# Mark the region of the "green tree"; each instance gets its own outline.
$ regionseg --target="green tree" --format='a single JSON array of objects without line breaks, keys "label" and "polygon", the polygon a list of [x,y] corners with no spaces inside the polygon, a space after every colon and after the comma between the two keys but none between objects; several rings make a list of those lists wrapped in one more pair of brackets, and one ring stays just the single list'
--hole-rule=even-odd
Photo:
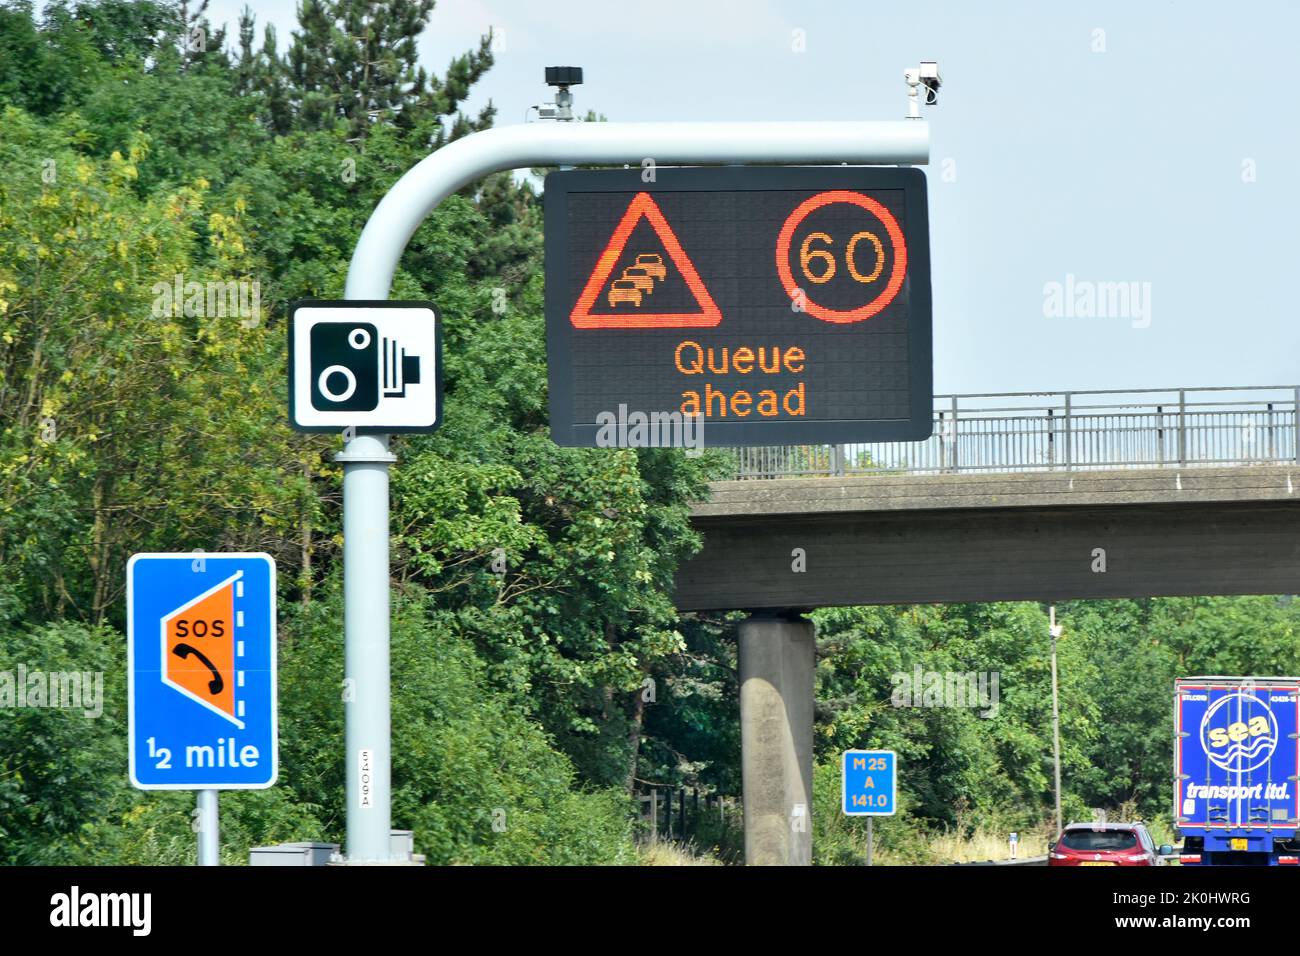
[{"label": "green tree", "polygon": [[[352,88],[324,63],[300,56],[301,84],[269,35],[255,54],[251,14],[241,19],[236,54],[187,42],[204,16],[171,4],[91,4],[99,19],[9,17],[0,39],[57,81],[62,66],[47,51],[79,42],[88,64],[55,100],[30,102],[12,85],[0,143],[0,556],[0,642],[22,654],[42,628],[76,626],[117,651],[104,670],[120,681],[123,565],[134,550],[265,549],[278,558],[285,615],[283,784],[271,793],[229,799],[227,855],[236,862],[251,843],[340,834],[339,691],[318,677],[337,670],[338,471],[328,456],[338,438],[297,436],[284,426],[284,304],[299,296],[338,296],[356,238],[369,212],[397,177],[439,144],[491,121],[490,109],[471,121],[457,111],[491,58],[488,46],[453,63],[445,78],[421,80],[412,53],[429,4],[391,5],[395,13],[356,21],[357,6],[314,7],[297,42],[329,25],[339,63],[360,64],[383,37],[396,61],[369,75],[363,142],[357,142]],[[445,315],[447,426],[436,435],[401,440],[394,482],[395,574],[407,612],[394,631],[400,820],[423,832],[421,847],[440,861],[612,862],[629,857],[627,780],[634,775],[645,732],[638,692],[649,675],[670,686],[691,655],[670,598],[675,562],[696,546],[687,511],[717,462],[672,452],[557,449],[546,436],[539,200],[532,187],[502,175],[447,201],[411,239],[393,295],[435,299]],[[65,842],[60,860],[185,860],[192,845],[184,799],[129,791],[118,747],[89,762],[88,804],[76,807],[84,839]],[[259,282],[260,315],[222,315],[173,292],[181,282]],[[13,791],[23,859],[36,859],[48,840],[36,828],[65,794],[22,786]],[[665,719],[648,756],[657,777],[674,751],[675,722]],[[64,739],[38,758],[66,778],[59,762],[86,759]],[[716,664],[698,673],[700,686],[726,684]],[[704,748],[703,709],[683,720]],[[117,718],[94,726],[121,744]],[[28,781],[30,750],[16,749]],[[716,632],[708,653],[726,660]]]},{"label": "green tree", "polygon": [[[384,0],[378,3],[359,0],[304,0],[299,10],[300,25],[287,52],[287,68],[291,78],[292,102],[301,128],[326,130],[342,120],[354,139],[363,139],[376,124],[391,125],[405,131],[432,128],[441,116],[454,114],[474,83],[493,65],[489,36],[482,39],[479,48],[453,60],[443,81],[432,77],[418,62],[417,42],[434,7],[434,0]],[[437,131],[434,146],[491,123],[493,112],[489,106],[475,121],[458,114],[450,131]]]}]

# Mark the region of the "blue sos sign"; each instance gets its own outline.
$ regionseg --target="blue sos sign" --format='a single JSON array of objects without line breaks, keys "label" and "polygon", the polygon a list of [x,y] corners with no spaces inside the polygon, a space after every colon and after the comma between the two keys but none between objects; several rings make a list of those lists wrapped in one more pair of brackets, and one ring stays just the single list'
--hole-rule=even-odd
[{"label": "blue sos sign", "polygon": [[132,784],[141,789],[259,789],[273,786],[277,776],[276,585],[274,561],[261,553],[202,553],[134,554],[127,569],[129,710],[129,771]]}]

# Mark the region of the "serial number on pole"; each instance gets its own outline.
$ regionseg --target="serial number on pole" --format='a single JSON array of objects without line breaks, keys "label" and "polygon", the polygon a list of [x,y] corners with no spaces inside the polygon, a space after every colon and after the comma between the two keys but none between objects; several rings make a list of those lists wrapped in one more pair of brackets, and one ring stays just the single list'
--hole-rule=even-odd
[{"label": "serial number on pole", "polygon": [[546,308],[552,437],[562,445],[665,444],[668,425],[684,418],[686,433],[696,424],[702,445],[752,445],[925,439],[932,431],[931,301],[926,181],[920,169],[883,167],[640,168],[623,170],[580,170],[551,173],[545,181]]}]

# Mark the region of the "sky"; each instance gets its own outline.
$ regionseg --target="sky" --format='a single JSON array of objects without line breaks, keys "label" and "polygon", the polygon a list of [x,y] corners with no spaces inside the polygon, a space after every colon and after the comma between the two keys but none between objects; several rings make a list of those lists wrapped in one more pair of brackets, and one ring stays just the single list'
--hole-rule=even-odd
[{"label": "sky", "polygon": [[[468,104],[472,112],[491,100],[500,126],[524,122],[527,107],[552,99],[542,79],[545,65],[577,65],[586,71],[574,104],[615,121],[860,120],[903,118],[907,107],[902,71],[924,59],[938,60],[944,83],[937,105],[924,110],[932,129],[929,192],[934,302],[935,392],[948,393],[1300,384],[1300,333],[1294,292],[1300,216],[1300,118],[1289,76],[1300,48],[1300,4],[1284,0],[1238,5],[1192,2],[866,2],[862,0],[656,0],[652,3],[592,0],[440,0],[420,45],[422,63],[435,74],[493,29],[496,61]],[[296,23],[294,0],[254,3],[259,25],[275,23],[283,50]],[[1124,283],[1129,299],[1089,316],[1085,300],[1103,284]],[[245,0],[211,0],[209,19],[233,26]]]}]

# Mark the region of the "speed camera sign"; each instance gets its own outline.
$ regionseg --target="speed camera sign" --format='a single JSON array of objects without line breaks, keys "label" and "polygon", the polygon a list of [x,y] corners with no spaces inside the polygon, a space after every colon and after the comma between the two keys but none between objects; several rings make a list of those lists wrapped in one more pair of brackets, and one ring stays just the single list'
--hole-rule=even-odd
[{"label": "speed camera sign", "polygon": [[435,307],[428,302],[354,301],[302,301],[291,305],[289,324],[291,382],[290,387],[291,425],[301,431],[330,431],[353,427],[364,432],[408,432],[436,430],[441,421],[440,325]]}]

